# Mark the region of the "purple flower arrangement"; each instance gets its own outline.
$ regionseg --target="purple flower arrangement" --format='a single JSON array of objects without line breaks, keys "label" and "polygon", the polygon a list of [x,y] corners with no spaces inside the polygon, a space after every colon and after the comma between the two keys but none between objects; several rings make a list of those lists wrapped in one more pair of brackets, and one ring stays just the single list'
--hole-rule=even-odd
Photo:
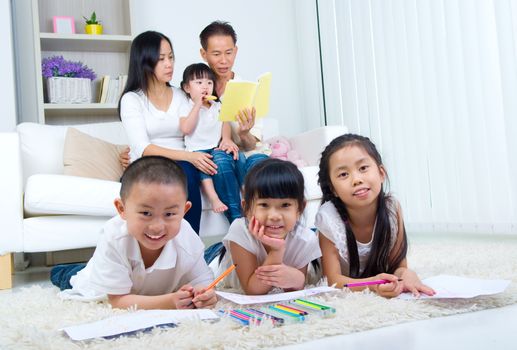
[{"label": "purple flower arrangement", "polygon": [[75,62],[66,60],[61,56],[51,56],[53,57],[44,58],[42,61],[42,71],[43,77],[47,78],[54,77],[63,77],[86,78],[92,80],[96,79],[96,74],[89,67],[85,65],[81,62]]}]

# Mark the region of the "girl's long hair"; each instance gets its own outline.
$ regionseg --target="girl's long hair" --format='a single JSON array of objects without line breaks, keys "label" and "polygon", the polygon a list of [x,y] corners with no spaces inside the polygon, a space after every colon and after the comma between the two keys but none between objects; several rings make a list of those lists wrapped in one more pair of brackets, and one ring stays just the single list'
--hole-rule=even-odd
[{"label": "girl's long hair", "polygon": [[344,134],[334,139],[325,149],[322,154],[319,166],[318,181],[323,194],[321,203],[332,202],[337,210],[346,227],[346,236],[350,267],[349,276],[353,278],[363,278],[372,276],[382,273],[393,273],[398,267],[407,254],[407,240],[405,228],[403,226],[403,239],[402,244],[398,247],[396,252],[391,253],[390,248],[392,244],[391,226],[389,218],[390,213],[388,208],[388,204],[391,200],[390,196],[384,192],[384,186],[381,186],[381,190],[377,199],[377,211],[375,229],[370,256],[362,273],[360,271],[359,255],[355,236],[349,222],[349,215],[345,204],[334,193],[330,177],[329,166],[329,159],[334,153],[343,148],[350,146],[355,146],[363,148],[374,160],[378,167],[382,166],[382,159],[374,144],[366,137],[353,134]]},{"label": "girl's long hair", "polygon": [[[169,44],[174,58],[174,52],[172,44],[169,38],[163,34],[155,31],[146,31],[135,37],[131,45],[127,81],[118,103],[118,112],[120,120],[120,112],[121,100],[126,92],[141,90],[147,96],[149,88],[149,82],[154,76],[154,70],[160,58],[160,49],[162,40],[166,40]],[[168,82],[166,86],[171,86]]]}]

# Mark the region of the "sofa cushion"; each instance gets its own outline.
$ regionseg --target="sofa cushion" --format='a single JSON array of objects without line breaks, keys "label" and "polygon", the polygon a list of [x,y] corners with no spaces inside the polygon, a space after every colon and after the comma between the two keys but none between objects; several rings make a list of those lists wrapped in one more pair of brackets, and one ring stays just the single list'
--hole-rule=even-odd
[{"label": "sofa cushion", "polygon": [[44,216],[28,218],[23,221],[23,250],[27,252],[40,252],[95,247],[98,241],[105,223],[111,217],[95,216],[55,215],[57,216]]},{"label": "sofa cushion", "polygon": [[[17,126],[17,131],[19,135],[22,160],[24,183],[31,175],[38,174],[63,174],[64,169],[63,164],[63,150],[66,132],[69,126],[55,125],[49,125],[33,123],[22,123]],[[90,124],[74,125],[75,128],[87,134],[115,144],[127,144],[127,137],[121,122],[109,122],[107,123],[94,123]]]},{"label": "sofa cushion", "polygon": [[118,181],[123,173],[123,169],[119,159],[119,154],[128,146],[124,145],[116,145],[84,133],[72,127],[69,127],[66,134],[63,153],[64,174],[67,175],[93,178],[114,181]]},{"label": "sofa cushion", "polygon": [[299,168],[304,177],[305,189],[305,196],[307,201],[317,199],[321,199],[322,195],[321,189],[317,182],[318,180],[318,176],[319,166],[307,166],[305,167]]},{"label": "sofa cushion", "polygon": [[113,216],[117,214],[113,202],[119,196],[120,186],[119,182],[94,179],[63,175],[42,174],[38,174],[30,177],[27,182],[25,191],[24,202],[25,216],[32,216],[54,214],[91,215],[96,216]]}]

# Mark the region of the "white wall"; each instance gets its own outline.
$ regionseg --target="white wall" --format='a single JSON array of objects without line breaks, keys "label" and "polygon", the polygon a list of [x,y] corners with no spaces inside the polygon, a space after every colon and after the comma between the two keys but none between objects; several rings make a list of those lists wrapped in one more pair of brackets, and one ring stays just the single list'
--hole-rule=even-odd
[{"label": "white wall", "polygon": [[11,5],[9,0],[0,0],[0,33],[2,33],[2,38],[0,41],[0,52],[5,53],[5,54],[0,55],[0,75],[2,82],[0,85],[0,94],[2,102],[2,112],[0,118],[0,132],[7,131],[13,131],[17,122],[16,115],[15,85],[14,72],[12,33],[11,18]]},{"label": "white wall", "polygon": [[234,71],[244,79],[253,81],[263,72],[271,71],[273,75],[270,115],[278,119],[281,134],[288,136],[321,125],[321,101],[316,24],[314,1],[308,0],[271,0],[255,1],[221,0],[216,2],[209,0],[183,1],[150,0],[146,1],[133,1],[132,14],[133,23],[132,28],[135,35],[147,30],[154,30],[162,32],[170,38],[174,46],[176,61],[173,83],[178,87],[184,68],[193,62],[202,62],[199,52],[200,47],[199,34],[204,27],[214,20],[230,21],[238,36],[237,44],[239,48]]}]

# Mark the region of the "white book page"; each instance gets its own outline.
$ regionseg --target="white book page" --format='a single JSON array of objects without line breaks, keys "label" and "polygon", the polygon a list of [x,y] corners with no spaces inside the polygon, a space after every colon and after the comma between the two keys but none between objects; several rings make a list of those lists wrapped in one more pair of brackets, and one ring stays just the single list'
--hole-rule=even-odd
[{"label": "white book page", "polygon": [[197,309],[195,310],[142,310],[121,315],[90,323],[67,327],[62,329],[72,339],[78,341],[86,340],[96,338],[107,337],[136,331],[159,325],[170,324],[177,324],[184,320],[191,319],[211,320],[220,318],[211,310],[205,309]]},{"label": "white book page", "polygon": [[232,293],[216,291],[216,294],[239,305],[252,304],[268,303],[288,300],[306,297],[322,293],[338,291],[338,289],[331,287],[324,286],[297,291],[273,294],[261,295],[247,295]]},{"label": "white book page", "polygon": [[411,293],[404,293],[398,296],[398,298],[407,300],[412,299],[433,299],[456,298],[471,298],[482,295],[489,295],[501,293],[507,288],[511,281],[509,280],[491,280],[445,275],[440,275],[422,280],[423,283],[435,290],[436,294],[433,296],[429,296],[422,294],[418,297],[414,297]]}]

